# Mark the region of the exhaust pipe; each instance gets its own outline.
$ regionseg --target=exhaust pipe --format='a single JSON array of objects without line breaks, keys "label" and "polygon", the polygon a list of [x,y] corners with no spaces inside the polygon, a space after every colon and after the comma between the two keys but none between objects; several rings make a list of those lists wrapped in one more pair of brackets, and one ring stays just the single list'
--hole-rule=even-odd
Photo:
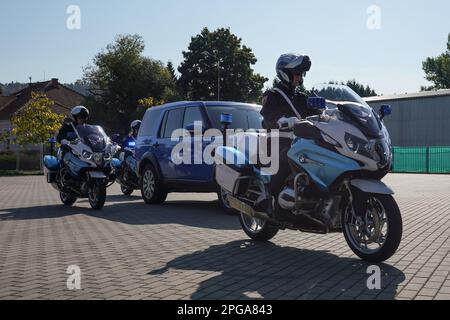
[{"label": "exhaust pipe", "polygon": [[226,196],[231,207],[239,212],[244,214],[252,218],[255,218],[268,221],[274,223],[278,223],[278,222],[272,219],[267,213],[259,212],[255,211],[251,206],[245,203],[230,195]]}]

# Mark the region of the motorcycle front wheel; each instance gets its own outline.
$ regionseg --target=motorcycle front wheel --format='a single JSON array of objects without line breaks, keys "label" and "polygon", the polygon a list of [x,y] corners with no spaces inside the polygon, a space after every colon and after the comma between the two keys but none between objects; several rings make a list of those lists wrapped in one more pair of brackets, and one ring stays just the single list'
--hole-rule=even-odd
[{"label": "motorcycle front wheel", "polygon": [[128,196],[132,194],[134,190],[133,188],[130,188],[123,185],[121,185],[121,190],[124,195]]},{"label": "motorcycle front wheel", "polygon": [[372,194],[367,196],[366,207],[366,212],[355,212],[352,205],[348,205],[344,213],[343,222],[343,232],[346,240],[351,249],[357,256],[366,261],[378,263],[386,260],[395,254],[400,244],[403,230],[403,225],[400,210],[394,198],[390,195]]},{"label": "motorcycle front wheel", "polygon": [[97,210],[101,210],[103,207],[105,203],[106,199],[106,189],[107,189],[105,181],[101,180],[94,180],[89,188],[88,195],[90,205],[92,209]]}]

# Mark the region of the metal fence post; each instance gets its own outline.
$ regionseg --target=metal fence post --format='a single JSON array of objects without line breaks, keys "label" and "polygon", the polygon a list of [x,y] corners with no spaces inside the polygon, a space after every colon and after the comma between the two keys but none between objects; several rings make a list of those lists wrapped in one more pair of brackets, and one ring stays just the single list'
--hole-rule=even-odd
[{"label": "metal fence post", "polygon": [[392,157],[391,172],[393,173],[397,172],[395,170],[395,147],[392,147]]},{"label": "metal fence post", "polygon": [[44,171],[43,170],[43,163],[44,147],[44,143],[41,143],[40,146],[40,157],[39,161],[40,165],[40,172]]}]

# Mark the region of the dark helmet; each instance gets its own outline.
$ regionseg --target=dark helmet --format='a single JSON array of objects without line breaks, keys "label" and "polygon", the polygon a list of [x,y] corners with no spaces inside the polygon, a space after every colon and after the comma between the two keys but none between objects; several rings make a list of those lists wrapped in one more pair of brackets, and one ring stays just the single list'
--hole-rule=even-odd
[{"label": "dark helmet", "polygon": [[293,79],[293,75],[297,75],[304,74],[311,69],[311,62],[310,57],[305,55],[295,54],[289,53],[291,54],[285,54],[281,55],[277,62],[276,66],[276,70],[278,78],[285,84],[289,86],[292,86]]},{"label": "dark helmet", "polygon": [[130,128],[131,126],[131,130],[135,130],[137,133],[139,130],[142,122],[139,120],[135,120],[131,123]]},{"label": "dark helmet", "polygon": [[75,106],[71,111],[71,115],[73,120],[76,121],[79,119],[88,120],[89,118],[89,111],[86,107],[82,106]]}]

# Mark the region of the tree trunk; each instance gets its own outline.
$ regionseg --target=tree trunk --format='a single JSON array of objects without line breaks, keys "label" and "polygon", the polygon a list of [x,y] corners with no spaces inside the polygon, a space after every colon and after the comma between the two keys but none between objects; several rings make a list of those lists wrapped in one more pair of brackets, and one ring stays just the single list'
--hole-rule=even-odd
[{"label": "tree trunk", "polygon": [[16,172],[19,172],[20,170],[20,149],[19,145],[16,145],[15,151],[16,157]]}]

